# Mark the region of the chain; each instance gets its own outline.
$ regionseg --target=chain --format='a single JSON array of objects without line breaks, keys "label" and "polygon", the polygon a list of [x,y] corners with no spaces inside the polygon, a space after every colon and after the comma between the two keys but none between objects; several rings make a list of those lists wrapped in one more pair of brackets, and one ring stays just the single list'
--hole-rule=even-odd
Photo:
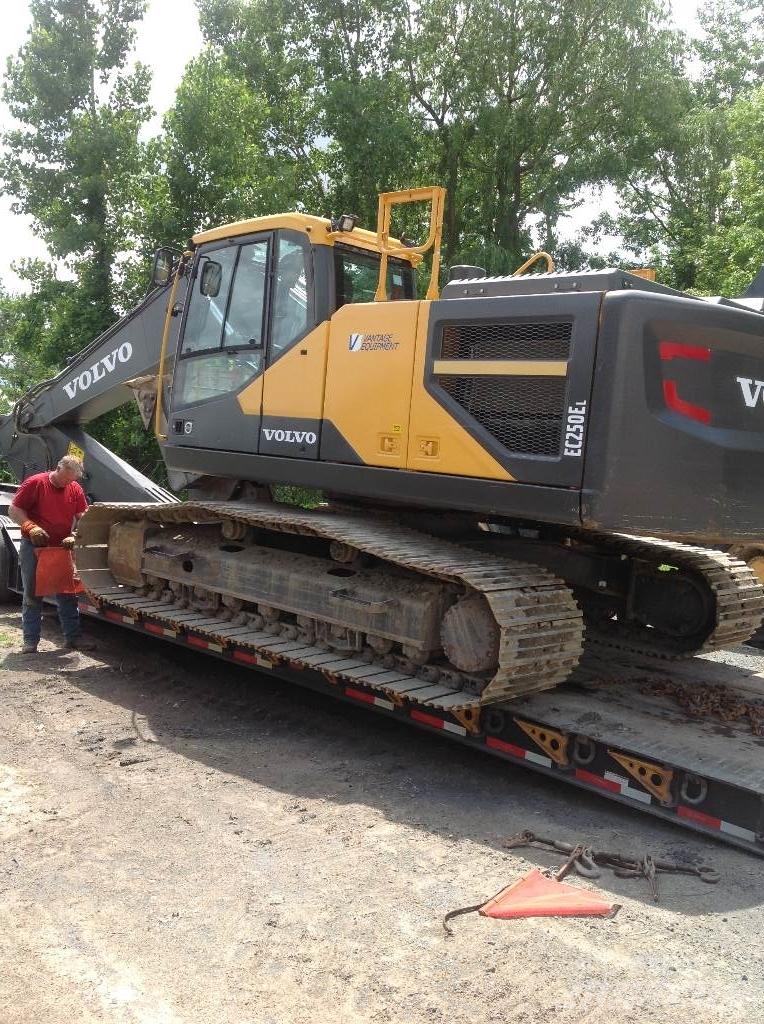
[{"label": "chain", "polygon": [[649,684],[640,691],[646,695],[670,696],[689,714],[694,717],[712,715],[724,721],[748,720],[752,734],[756,736],[764,736],[764,702],[748,702],[733,694],[724,686],[709,684],[687,684],[670,680],[661,680]]},{"label": "chain", "polygon": [[566,855],[566,861],[556,876],[559,880],[572,870],[582,877],[593,879],[601,877],[600,868],[610,868],[618,878],[643,878],[648,882],[654,901],[658,902],[658,885],[657,876],[661,873],[668,873],[692,875],[709,884],[716,884],[720,879],[718,872],[709,865],[696,866],[683,864],[673,860],[654,858],[650,853],[640,858],[607,851],[596,851],[584,843],[575,844],[539,836],[530,830],[525,830],[504,840],[502,845],[509,849],[529,847]]}]

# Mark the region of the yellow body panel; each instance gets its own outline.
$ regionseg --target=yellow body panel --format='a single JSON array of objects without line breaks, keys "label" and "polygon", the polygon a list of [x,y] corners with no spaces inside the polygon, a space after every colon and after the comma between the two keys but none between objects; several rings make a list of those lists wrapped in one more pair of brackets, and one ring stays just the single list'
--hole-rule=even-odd
[{"label": "yellow body panel", "polygon": [[260,416],[262,407],[263,385],[264,378],[262,372],[256,377],[237,395],[237,400],[242,412],[246,415],[251,416]]},{"label": "yellow body panel", "polygon": [[429,312],[430,302],[421,302],[414,371],[407,460],[406,467],[412,470],[506,481],[514,479],[444,408],[429,395],[424,386]]},{"label": "yellow body panel", "polygon": [[503,376],[567,376],[568,361],[520,360],[489,360],[434,360],[433,372],[438,375]]},{"label": "yellow body panel", "polygon": [[[198,233],[193,236],[193,241],[196,246],[215,241],[243,235],[280,229],[299,231],[306,234],[314,245],[332,246],[337,242],[380,253],[380,242],[376,233],[360,228],[356,228],[350,232],[332,232],[329,220],[298,213],[285,213],[244,220],[227,224]],[[415,267],[421,262],[423,256],[414,252],[409,253],[398,239],[391,239],[387,241],[391,248],[396,248],[395,258],[406,259]]]},{"label": "yellow body panel", "polygon": [[332,423],[365,464],[401,468],[405,466],[417,319],[420,303],[416,301],[396,301],[387,303],[347,304],[335,313],[330,322],[329,349],[324,417]]},{"label": "yellow body panel", "polygon": [[263,388],[263,415],[320,420],[324,402],[329,324],[324,322],[286,352],[265,372]]}]

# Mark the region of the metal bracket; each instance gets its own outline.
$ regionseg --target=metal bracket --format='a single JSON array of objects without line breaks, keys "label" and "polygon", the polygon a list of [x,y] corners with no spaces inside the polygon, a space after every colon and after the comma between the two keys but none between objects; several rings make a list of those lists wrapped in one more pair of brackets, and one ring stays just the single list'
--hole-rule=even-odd
[{"label": "metal bracket", "polygon": [[470,735],[477,735],[481,732],[480,727],[481,707],[475,707],[473,708],[452,709],[451,713],[464,727]]},{"label": "metal bracket", "polygon": [[569,737],[560,731],[530,723],[515,717],[514,721],[550,758],[558,764],[567,766],[569,761],[567,750]]},{"label": "metal bracket", "polygon": [[658,798],[661,803],[666,806],[672,805],[673,801],[670,789],[674,774],[673,770],[664,767],[650,762],[640,760],[627,755],[618,753],[609,749],[607,753],[649,792]]}]

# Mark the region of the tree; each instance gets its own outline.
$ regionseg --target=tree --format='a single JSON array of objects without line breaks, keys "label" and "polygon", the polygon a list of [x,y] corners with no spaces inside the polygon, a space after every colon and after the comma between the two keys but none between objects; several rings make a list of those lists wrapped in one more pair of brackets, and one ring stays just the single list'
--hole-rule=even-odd
[{"label": "tree", "polygon": [[373,222],[376,190],[430,183],[444,184],[448,191],[444,233],[445,260],[469,253],[498,271],[513,268],[526,256],[540,214],[542,241],[554,246],[556,223],[581,185],[604,178],[614,137],[628,133],[628,115],[646,116],[659,101],[660,68],[677,65],[677,39],[666,27],[663,6],[650,0],[424,0],[416,5],[400,0],[198,0],[206,38],[240,68],[251,88],[265,89],[275,126],[274,143],[305,161],[316,184],[313,193],[335,209],[354,209]]},{"label": "tree", "polygon": [[745,191],[752,164],[737,159],[741,145],[753,158],[754,137],[747,135],[743,122],[746,100],[755,82],[760,80],[764,55],[764,25],[759,4],[746,0],[712,0],[698,12],[704,34],[692,44],[689,54],[693,59],[693,78],[674,79],[636,149],[623,145],[610,173],[620,191],[621,212],[616,219],[603,218],[603,226],[622,235],[627,249],[658,268],[660,279],[676,287],[717,293],[741,279],[741,275],[726,276],[719,246],[721,238],[732,239],[728,227],[741,228],[736,219],[745,204],[741,191],[734,195],[735,188]]},{"label": "tree", "polygon": [[127,66],[137,24],[144,12],[145,0],[30,0],[32,21],[27,40],[16,57],[9,60],[3,95],[17,124],[2,138],[8,154],[0,164],[0,188],[14,197],[13,211],[32,215],[35,230],[45,241],[54,257],[71,259],[82,290],[93,307],[101,329],[114,319],[112,286],[115,279],[115,260],[131,243],[126,227],[133,178],[139,171],[142,153],[138,132],[150,115],[148,103],[149,71],[138,63],[132,70]]}]

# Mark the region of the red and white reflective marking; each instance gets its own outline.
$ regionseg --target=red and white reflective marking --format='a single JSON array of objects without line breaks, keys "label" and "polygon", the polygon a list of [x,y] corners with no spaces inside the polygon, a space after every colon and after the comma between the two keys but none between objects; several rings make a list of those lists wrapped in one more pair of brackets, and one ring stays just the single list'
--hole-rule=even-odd
[{"label": "red and white reflective marking", "polygon": [[696,809],[685,805],[678,805],[677,810],[678,816],[705,826],[725,833],[746,841],[755,842],[757,837],[755,832],[707,814]]},{"label": "red and white reflective marking", "polygon": [[88,614],[99,615],[100,613],[99,609],[95,606],[82,602],[80,602],[78,608],[79,606],[79,611]]},{"label": "red and white reflective marking", "polygon": [[232,659],[243,664],[258,666],[262,668],[272,669],[273,663],[267,659],[247,650],[237,648],[232,653]]},{"label": "red and white reflective marking", "polygon": [[652,804],[652,798],[650,794],[631,786],[630,782],[625,778],[613,772],[605,771],[605,779],[618,785],[621,795],[648,805]]},{"label": "red and white reflective marking", "polygon": [[103,611],[103,617],[111,621],[128,624],[129,625],[135,625],[138,620],[134,617],[110,610]]},{"label": "red and white reflective marking", "polygon": [[203,649],[214,651],[218,653],[223,653],[223,646],[208,640],[196,634],[188,633],[186,636],[186,641],[189,645]]},{"label": "red and white reflective marking", "polygon": [[174,638],[178,637],[178,631],[164,627],[157,623],[143,621],[142,626],[148,632],[158,636],[164,636]]},{"label": "red and white reflective marking", "polygon": [[545,767],[552,767],[553,763],[552,759],[545,756],[499,739],[490,735],[486,740],[486,746],[492,749],[498,750],[520,759],[526,760]]},{"label": "red and white reflective marking", "polygon": [[462,726],[447,721],[437,716],[412,708],[410,712],[410,717],[414,720],[435,728],[450,732],[462,736],[467,736],[467,730]]},{"label": "red and white reflective marking", "polygon": [[374,706],[384,708],[391,711],[395,710],[395,704],[390,701],[371,693],[359,690],[352,687],[345,687],[344,694],[349,698]]}]

